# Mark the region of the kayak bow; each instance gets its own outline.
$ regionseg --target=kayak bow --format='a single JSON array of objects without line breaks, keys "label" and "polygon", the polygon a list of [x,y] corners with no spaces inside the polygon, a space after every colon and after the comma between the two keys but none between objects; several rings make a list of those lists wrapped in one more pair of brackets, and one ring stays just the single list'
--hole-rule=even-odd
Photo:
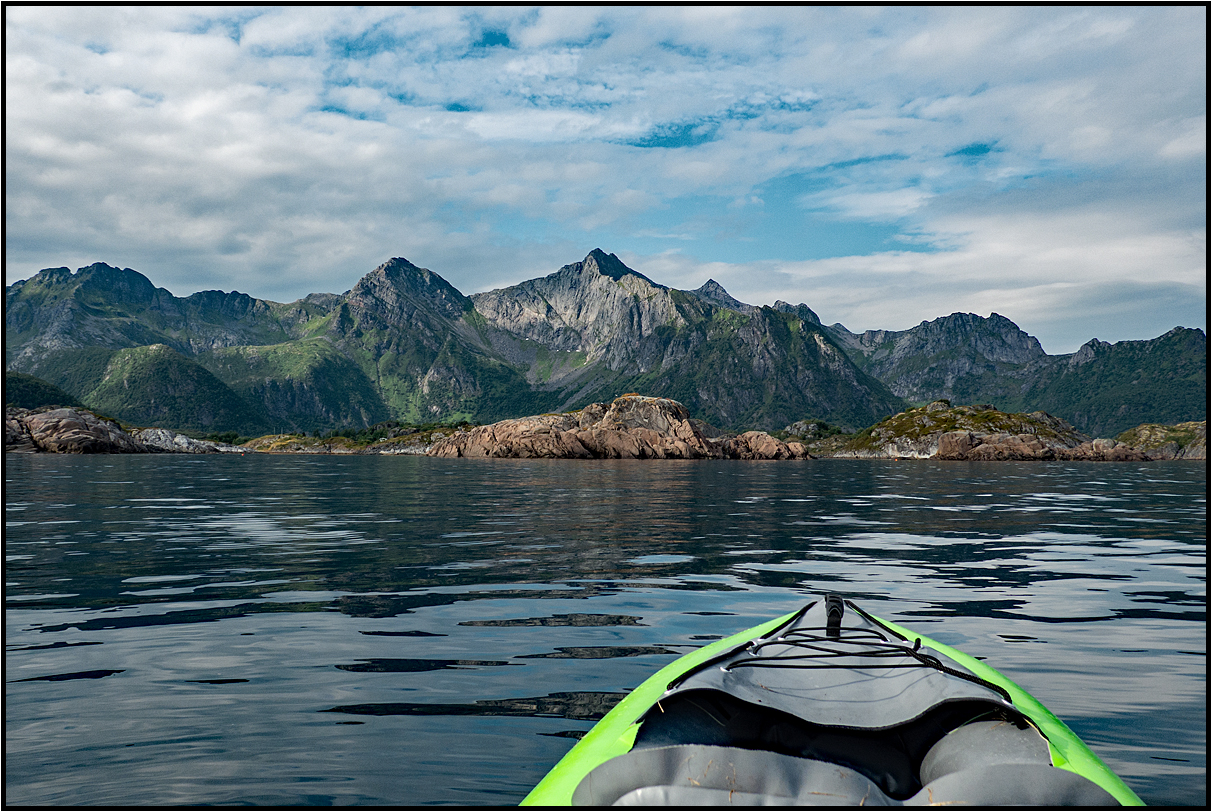
[{"label": "kayak bow", "polygon": [[1064,724],[1031,695],[992,668],[962,652],[868,614],[850,601],[831,595],[794,612],[693,651],[661,669],[624,698],[565,755],[523,801],[523,805],[930,805],[943,803],[973,806],[1143,805],[1140,799]]}]

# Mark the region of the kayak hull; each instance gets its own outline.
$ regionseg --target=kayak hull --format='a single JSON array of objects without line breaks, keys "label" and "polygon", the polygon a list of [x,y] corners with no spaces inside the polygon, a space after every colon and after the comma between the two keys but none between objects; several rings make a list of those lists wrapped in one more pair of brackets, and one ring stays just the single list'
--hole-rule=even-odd
[{"label": "kayak hull", "polygon": [[[965,805],[997,805],[996,797],[986,794],[1006,782],[1040,787],[1042,793],[1055,783],[1055,795],[1043,797],[1016,796],[1015,805],[1080,803],[1142,805],[1141,800],[1062,722],[1036,699],[996,670],[958,650],[868,614],[851,603],[847,623],[858,624],[842,631],[806,625],[811,617],[819,624],[826,606],[840,614],[841,599],[832,597],[707,645],[667,665],[630,693],[592,728],[524,799],[522,805],[554,806],[580,804],[694,805],[821,804],[824,797],[849,798],[855,803],[869,795],[882,802],[914,805],[927,802],[961,779],[945,774],[929,785],[897,786],[897,776],[877,775],[860,765],[861,775],[812,752],[789,755],[786,747],[748,742],[720,749],[735,742],[697,738],[664,741],[656,731],[666,722],[663,714],[679,703],[696,705],[696,697],[717,696],[777,720],[780,714],[815,731],[835,731],[860,741],[868,732],[916,725],[917,709],[905,705],[903,698],[927,683],[942,685],[946,694],[933,704],[961,714],[978,702],[1017,721],[1040,741],[1047,768],[1023,777],[1024,765],[1003,766],[988,776],[968,770],[966,795],[957,795]],[[683,772],[699,758],[704,766],[726,764],[733,771],[720,786],[725,795],[713,795],[702,778],[683,780],[681,789],[668,787],[668,777],[650,785],[638,773],[661,770],[661,759],[681,759]],[[862,659],[855,670],[816,661],[818,651],[848,644],[861,626],[873,638],[884,660]],[[1079,800],[1069,800],[1075,780],[1055,772],[1070,772],[1097,786]],[[747,795],[736,774],[752,771],[766,794]],[[882,700],[862,703],[845,694],[859,689],[888,695]],[[630,779],[639,783],[617,799],[603,787]],[[858,721],[846,718],[847,706],[860,708]],[[839,782],[836,792],[821,790],[829,781]],[[852,666],[854,658],[827,656]],[[812,654],[807,661],[797,653],[803,648]],[[879,786],[862,784],[873,776]],[[911,658],[929,664],[918,668]]]}]

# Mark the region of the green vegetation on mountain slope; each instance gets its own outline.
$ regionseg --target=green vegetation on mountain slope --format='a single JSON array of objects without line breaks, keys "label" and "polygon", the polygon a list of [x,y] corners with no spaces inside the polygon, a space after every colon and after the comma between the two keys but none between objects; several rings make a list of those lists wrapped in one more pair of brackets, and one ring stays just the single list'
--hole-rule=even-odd
[{"label": "green vegetation on mountain slope", "polygon": [[265,346],[248,346],[219,348],[199,355],[197,360],[262,414],[270,425],[281,430],[308,432],[351,423],[369,424],[387,419],[390,415],[374,386],[357,365],[343,355],[326,339],[316,338]]},{"label": "green vegetation on mountain slope", "polygon": [[1062,416],[1080,430],[1093,436],[1111,437],[1143,423],[1175,424],[1186,421],[1207,420],[1207,366],[1206,335],[1198,329],[1176,328],[1158,338],[1147,341],[1125,341],[1114,344],[1091,341],[1075,354],[1056,364],[1023,394],[1020,403],[1012,405]]},{"label": "green vegetation on mountain slope", "polygon": [[5,404],[28,409],[33,409],[45,406],[62,406],[66,407],[83,406],[76,398],[56,386],[37,377],[18,372],[6,371],[4,381],[4,394]]},{"label": "green vegetation on mountain slope", "polygon": [[89,408],[106,413],[134,425],[146,427],[151,426],[207,432],[233,430],[248,434],[264,432],[268,427],[262,416],[214,375],[196,362],[161,344],[120,350],[112,355],[101,380],[95,388],[80,397]]}]

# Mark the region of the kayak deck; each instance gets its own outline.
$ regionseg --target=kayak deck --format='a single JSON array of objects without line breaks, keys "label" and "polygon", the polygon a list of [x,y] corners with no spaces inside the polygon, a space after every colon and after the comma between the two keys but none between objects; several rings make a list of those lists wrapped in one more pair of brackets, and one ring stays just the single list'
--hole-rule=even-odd
[{"label": "kayak deck", "polygon": [[692,653],[667,666],[633,692],[595,726],[522,802],[537,805],[930,805],[1091,805],[1140,804],[1139,799],[1064,725],[1016,685],[969,656],[870,616],[852,603],[832,597]]}]

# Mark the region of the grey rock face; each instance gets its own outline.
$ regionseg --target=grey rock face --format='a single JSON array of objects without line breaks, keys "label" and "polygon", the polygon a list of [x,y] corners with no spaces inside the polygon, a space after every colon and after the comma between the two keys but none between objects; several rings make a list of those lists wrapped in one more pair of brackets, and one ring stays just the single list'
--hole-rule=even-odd
[{"label": "grey rock face", "polygon": [[5,452],[37,453],[42,450],[32,438],[27,423],[21,419],[29,410],[6,408],[5,433]]},{"label": "grey rock face", "polygon": [[138,429],[128,433],[113,422],[84,409],[50,408],[27,410],[8,407],[6,411],[6,452],[90,454],[101,453],[245,453],[248,449],[227,444],[193,439],[169,430],[160,428]]},{"label": "grey rock face", "polygon": [[248,449],[224,443],[194,439],[167,429],[159,428],[147,428],[131,432],[131,437],[146,446],[170,452],[195,454],[212,453],[247,453]]},{"label": "grey rock face", "polygon": [[782,300],[777,300],[773,306],[776,311],[792,314],[812,324],[821,325],[820,320],[816,313],[805,304],[792,305]]},{"label": "grey rock face", "polygon": [[1037,340],[1020,329],[1011,321],[995,313],[987,319],[974,314],[956,313],[904,331],[869,330],[862,334],[851,333],[838,323],[827,330],[866,372],[881,380],[897,395],[913,401],[939,399],[965,399],[975,395],[988,397],[990,390],[1010,398],[1017,397],[1049,359]]},{"label": "grey rock face", "polygon": [[670,290],[629,269],[617,257],[595,249],[583,261],[565,266],[553,274],[508,288],[476,294],[471,297],[477,311],[498,328],[556,351],[586,353],[590,362],[602,361],[609,370],[621,370],[636,361],[638,343],[662,326],[685,326],[686,322],[679,312]]},{"label": "grey rock face", "polygon": [[1070,368],[1078,367],[1089,363],[1097,359],[1099,351],[1109,349],[1113,346],[1109,343],[1095,338],[1080,347],[1078,351],[1067,357],[1067,366]]},{"label": "grey rock face", "polygon": [[730,295],[723,286],[710,278],[705,284],[691,293],[706,302],[735,311],[748,314],[754,313],[761,308],[741,302]]},{"label": "grey rock face", "polygon": [[902,406],[881,384],[863,375],[846,355],[819,331],[815,314],[797,315],[798,321],[770,308],[756,308],[736,301],[713,280],[694,292],[677,291],[656,284],[622,264],[617,258],[595,249],[581,262],[566,266],[553,275],[471,297],[477,310],[498,333],[490,338],[495,349],[505,352],[511,341],[544,346],[549,353],[583,353],[580,366],[533,363],[528,379],[537,384],[536,369],[543,370],[542,386],[569,388],[563,409],[582,404],[610,381],[651,394],[675,396],[698,416],[723,425],[773,428],[807,414],[831,415],[837,421],[861,426]]}]

